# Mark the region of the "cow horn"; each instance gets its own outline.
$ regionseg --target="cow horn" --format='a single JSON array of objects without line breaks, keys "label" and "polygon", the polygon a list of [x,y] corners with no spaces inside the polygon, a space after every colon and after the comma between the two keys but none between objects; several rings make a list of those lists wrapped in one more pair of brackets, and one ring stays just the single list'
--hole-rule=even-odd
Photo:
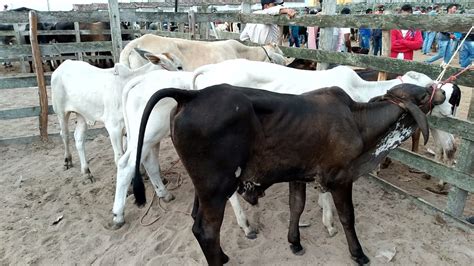
[{"label": "cow horn", "polygon": [[415,120],[421,131],[423,135],[424,141],[424,145],[426,145],[428,141],[429,137],[429,133],[428,122],[426,116],[421,110],[418,106],[409,101],[402,101],[405,106],[405,107],[410,113]]}]

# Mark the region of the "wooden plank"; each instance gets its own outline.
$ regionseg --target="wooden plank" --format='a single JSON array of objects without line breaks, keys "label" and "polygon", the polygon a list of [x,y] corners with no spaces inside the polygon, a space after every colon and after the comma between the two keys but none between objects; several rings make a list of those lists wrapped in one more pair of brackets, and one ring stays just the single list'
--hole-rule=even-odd
[{"label": "wooden plank", "polygon": [[[365,55],[345,53],[299,48],[291,48],[283,46],[279,47],[287,57],[291,57],[298,58],[316,60],[314,61],[348,65],[374,69],[375,70],[396,73],[405,73],[409,71],[416,71],[425,74],[435,80],[442,70],[441,66],[413,61],[401,60],[391,58],[369,55]],[[470,87],[474,87],[474,71],[467,71],[458,77],[456,81],[457,84]],[[445,75],[446,77],[454,74],[458,72],[461,68],[449,67]]]},{"label": "wooden plank", "polygon": [[[87,52],[108,51],[112,51],[112,43],[109,41],[103,41],[99,42],[92,42],[70,43],[60,43],[39,45],[41,54],[46,55],[55,55],[67,53]],[[5,49],[0,49],[0,59],[14,58],[22,56],[32,56],[31,49],[30,45],[13,45]]]},{"label": "wooden plank", "polygon": [[[414,28],[422,30],[443,31],[451,31],[467,32],[470,28],[474,19],[474,14],[442,14],[435,16],[405,15],[385,15],[381,16],[365,15],[316,15],[303,15],[290,19],[286,16],[272,16],[257,14],[237,14],[241,17],[238,20],[244,23],[259,23],[263,24],[294,25],[328,27],[377,28],[385,30],[396,29],[403,29]],[[202,14],[197,14],[197,22],[201,22],[202,18],[212,21],[217,20],[220,13],[214,13],[214,15]],[[230,18],[224,21],[233,21],[237,20],[230,20],[231,16],[227,14],[225,15]]]},{"label": "wooden plank", "polygon": [[[463,172],[461,172],[456,169],[447,167],[440,163],[431,159],[426,158],[420,155],[404,149],[399,148],[390,152],[389,157],[402,163],[406,165],[420,170],[428,174],[436,177],[446,182],[468,191],[474,192],[474,176]],[[468,159],[472,160],[472,157]]]},{"label": "wooden plank", "polygon": [[[219,20],[231,22],[256,23],[286,25],[291,24],[307,26],[332,27],[373,28],[386,29],[411,28],[415,27],[420,30],[443,31],[452,31],[467,32],[472,25],[474,18],[474,14],[441,14],[436,16],[402,15],[385,15],[381,16],[365,15],[320,15],[316,16],[312,15],[302,15],[295,18],[289,19],[285,16],[274,16],[251,14],[225,13],[201,13],[196,15],[196,23],[215,21]],[[99,21],[108,22],[109,18],[107,12],[96,11],[92,12],[86,12],[71,11],[67,12],[39,12],[38,17],[41,22],[84,22]],[[188,14],[183,12],[174,13],[166,12],[159,13],[151,12],[135,12],[132,10],[123,10],[120,14],[123,21],[135,21],[139,22],[150,21],[170,21],[188,23]],[[25,23],[28,19],[27,13],[10,11],[5,11],[0,18],[0,23]]]},{"label": "wooden plank", "polygon": [[[41,107],[39,106],[36,106],[32,107],[27,107],[14,109],[4,110],[0,110],[0,120],[7,120],[24,118],[33,117],[37,117],[40,115],[41,111]],[[52,106],[53,105],[49,105],[47,110],[49,115],[54,114],[54,112]]]},{"label": "wooden plank", "polygon": [[[463,139],[461,143],[460,150],[458,157],[458,161],[455,167],[457,170],[465,172],[474,175],[474,142]],[[463,187],[457,186],[453,186],[450,190],[448,196],[448,200],[446,210],[451,214],[455,216],[462,216],[469,190],[463,189]],[[472,96],[471,99],[468,117],[470,121],[474,121],[474,96]]]},{"label": "wooden plank", "polygon": [[[39,141],[41,140],[39,135],[33,135],[31,136],[26,136],[11,138],[1,138],[0,141],[0,145],[9,145],[28,144]],[[95,138],[96,136],[100,134],[108,136],[108,134],[105,128],[94,128],[92,129],[88,129],[86,132],[86,140],[91,140]],[[63,142],[59,133],[53,133],[48,135],[48,139],[52,141],[54,141]],[[74,132],[70,132],[70,136],[74,136]]]},{"label": "wooden plank", "polygon": [[42,62],[40,49],[38,44],[37,33],[36,35],[38,21],[36,11],[29,11],[30,37],[31,47],[33,58],[33,62],[35,67],[38,85],[39,101],[41,109],[39,120],[39,124],[40,134],[42,141],[48,141],[48,135],[47,131],[48,121],[48,100],[46,87]]},{"label": "wooden plank", "polygon": [[[23,76],[17,76],[13,77],[5,76],[0,76],[0,89],[7,89],[20,88],[33,87],[37,87],[37,80],[36,75],[27,75]],[[50,72],[49,74],[45,75],[45,81],[47,85],[50,85],[51,76]]]},{"label": "wooden plank", "polygon": [[470,141],[474,141],[474,121],[465,120],[457,118],[443,118],[432,116],[428,116],[428,119],[430,126],[459,136],[465,139]]},{"label": "wooden plank", "polygon": [[118,0],[108,0],[109,13],[110,25],[112,41],[112,53],[114,60],[115,63],[119,62],[119,58],[122,47],[121,27],[120,20],[120,16],[118,4]]},{"label": "wooden plank", "polygon": [[[82,11],[54,11],[50,12],[37,12],[38,18],[42,23],[71,22],[93,22],[91,21],[98,22],[98,21],[105,22],[109,21],[108,13],[101,11],[86,12]],[[27,23],[29,19],[28,18],[28,12],[4,11],[0,17],[0,23]]]},{"label": "wooden plank", "polygon": [[399,194],[406,196],[409,200],[422,209],[422,210],[431,215],[441,214],[445,220],[454,223],[454,225],[471,233],[474,229],[474,225],[469,223],[463,219],[460,219],[440,209],[421,198],[415,197],[405,190],[385,180],[371,174],[364,176],[373,181],[377,183],[377,184],[390,191],[393,191]]}]

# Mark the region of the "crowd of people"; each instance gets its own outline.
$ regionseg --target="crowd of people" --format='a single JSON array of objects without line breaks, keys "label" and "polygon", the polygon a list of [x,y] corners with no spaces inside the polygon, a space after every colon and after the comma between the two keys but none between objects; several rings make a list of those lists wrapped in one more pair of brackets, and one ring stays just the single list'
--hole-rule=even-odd
[{"label": "crowd of people", "polygon": [[[459,49],[459,63],[462,68],[471,65],[474,55],[474,32],[465,37],[467,33],[423,31],[412,29],[394,29],[389,32],[391,36],[390,57],[406,60],[413,60],[414,50],[420,50],[426,56],[433,56],[423,61],[427,63],[433,63],[442,58],[442,64],[447,64],[464,38],[464,42]],[[241,35],[241,40],[249,40],[260,44],[277,43],[280,36],[277,25],[267,24],[248,24]],[[353,39],[357,40],[361,50],[376,56],[382,54],[382,29],[359,28]],[[318,49],[318,27],[307,27],[306,35],[302,36],[300,26],[290,25],[288,35],[288,43],[290,47],[306,47],[312,49]],[[456,14],[458,10],[458,4],[449,4],[444,11],[437,5],[426,7],[418,6],[414,8],[409,4],[405,4],[394,11],[400,15],[408,14],[416,14],[434,16],[441,13]],[[351,28],[334,28],[332,50],[342,52],[352,52],[351,41]],[[253,13],[276,15],[285,13],[291,18],[298,14],[295,10],[283,7],[283,0],[261,0],[262,9]],[[365,14],[383,15],[385,11],[383,5],[378,5],[375,10],[369,9],[365,10]],[[351,10],[345,6],[340,12],[341,15],[351,14]],[[306,14],[316,14],[322,10],[316,9],[312,10],[306,9]],[[437,53],[433,55],[433,47],[436,47]]]}]

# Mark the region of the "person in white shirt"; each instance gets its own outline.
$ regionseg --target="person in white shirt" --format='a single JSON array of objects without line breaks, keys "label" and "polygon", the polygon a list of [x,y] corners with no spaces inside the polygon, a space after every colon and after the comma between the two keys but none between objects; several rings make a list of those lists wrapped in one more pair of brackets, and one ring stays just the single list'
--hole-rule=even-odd
[{"label": "person in white shirt", "polygon": [[[350,37],[350,28],[334,28],[333,36],[334,34],[334,36],[332,44],[333,49],[332,50],[340,52],[352,52]],[[341,10],[341,14],[345,15],[346,14],[350,14],[350,9],[346,7]]]},{"label": "person in white shirt", "polygon": [[[258,24],[249,23],[245,27],[240,36],[240,40],[244,41],[248,40],[252,42],[261,44],[266,45],[264,44],[278,43],[280,31],[278,25],[272,24]],[[292,9],[282,7],[283,0],[261,0],[262,10],[255,11],[254,14],[267,14],[272,15],[287,14],[291,18],[296,15],[296,11]]]}]

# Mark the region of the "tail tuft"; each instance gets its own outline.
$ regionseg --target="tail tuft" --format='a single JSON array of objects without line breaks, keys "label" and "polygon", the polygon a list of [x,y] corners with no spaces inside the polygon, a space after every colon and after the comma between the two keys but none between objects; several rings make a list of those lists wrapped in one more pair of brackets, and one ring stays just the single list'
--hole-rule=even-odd
[{"label": "tail tuft", "polygon": [[[146,204],[146,197],[145,188],[142,177],[140,176],[136,176],[133,180],[133,191],[135,198],[135,204],[140,207]],[[137,174],[140,175],[140,173]]]}]

